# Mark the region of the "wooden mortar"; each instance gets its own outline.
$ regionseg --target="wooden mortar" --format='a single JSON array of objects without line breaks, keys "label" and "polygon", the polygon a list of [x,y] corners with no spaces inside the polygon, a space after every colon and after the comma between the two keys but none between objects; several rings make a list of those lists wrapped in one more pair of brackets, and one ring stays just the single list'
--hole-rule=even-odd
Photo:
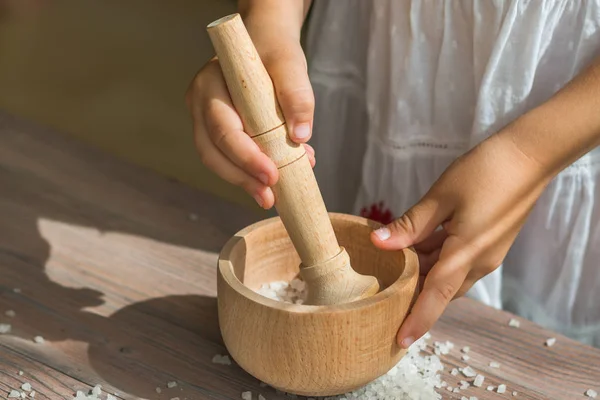
[{"label": "wooden mortar", "polygon": [[264,283],[275,281],[290,281],[299,274],[299,257],[279,217],[264,220],[245,228],[229,240],[221,251],[218,263],[218,312],[220,328],[226,348],[234,360],[251,375],[277,389],[290,393],[307,396],[328,396],[342,394],[359,388],[389,371],[406,352],[397,345],[396,335],[418,293],[418,259],[414,250],[386,251],[377,248],[370,242],[369,233],[380,224],[361,217],[330,213],[335,233],[352,258],[354,268],[360,273],[373,275],[379,279],[383,290],[373,296],[346,304],[319,306],[290,304],[267,298],[255,292]]}]

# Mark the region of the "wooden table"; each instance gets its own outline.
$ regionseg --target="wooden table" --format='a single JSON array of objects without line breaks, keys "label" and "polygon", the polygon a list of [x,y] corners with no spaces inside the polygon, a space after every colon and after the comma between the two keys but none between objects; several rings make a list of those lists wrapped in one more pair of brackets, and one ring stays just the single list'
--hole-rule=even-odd
[{"label": "wooden table", "polygon": [[[0,322],[12,324],[12,332],[0,336],[0,399],[27,381],[37,393],[36,399],[70,399],[76,389],[86,391],[97,384],[122,399],[239,399],[242,391],[260,392],[268,399],[288,398],[260,385],[236,365],[216,365],[210,361],[215,354],[226,354],[217,325],[215,271],[217,252],[232,233],[258,219],[254,214],[144,170],[132,166],[45,129],[0,112]],[[454,386],[458,378],[448,374],[453,367],[464,366],[459,349],[468,344],[471,348],[469,364],[487,377],[484,386],[507,383],[509,393],[502,395],[478,389],[466,390],[457,395],[440,389],[444,399],[476,396],[480,399],[512,398],[512,391],[518,391],[518,399],[585,399],[584,392],[590,387],[600,392],[600,350],[587,347],[522,320],[520,329],[508,327],[509,314],[496,311],[468,299],[454,302],[432,332],[434,340],[451,340],[457,347],[444,357],[444,378]],[[547,337],[558,337],[554,347],[543,346]],[[499,370],[487,367],[491,359],[502,364]],[[168,381],[178,381],[174,389],[165,388]],[[45,343],[34,343],[34,336],[43,336]],[[4,316],[6,310],[15,310],[16,317]]]}]

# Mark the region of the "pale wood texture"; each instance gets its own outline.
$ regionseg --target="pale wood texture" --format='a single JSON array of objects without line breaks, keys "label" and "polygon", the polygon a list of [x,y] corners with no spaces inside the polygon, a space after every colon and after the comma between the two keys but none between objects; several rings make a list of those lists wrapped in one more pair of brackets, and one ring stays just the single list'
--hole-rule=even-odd
[{"label": "pale wood texture", "polygon": [[327,214],[323,199],[303,146],[293,143],[287,133],[287,127],[278,103],[273,83],[245,27],[239,14],[233,14],[209,24],[207,30],[215,49],[232,101],[242,120],[245,130],[268,156],[275,161],[280,173],[279,182],[274,186],[275,206],[299,254],[303,267],[317,267],[329,274],[308,274],[305,278],[308,286],[312,289],[308,301],[312,304],[332,304],[351,301],[370,296],[380,288],[375,277],[358,275],[349,265],[336,269],[330,265],[341,250]]},{"label": "pale wood texture", "polygon": [[[225,345],[236,362],[258,379],[282,391],[309,396],[326,396],[342,394],[359,388],[390,370],[405,352],[396,344],[396,334],[416,298],[419,272],[417,255],[413,249],[391,252],[377,249],[370,241],[370,234],[375,224],[361,217],[339,214],[330,215],[337,236],[352,258],[355,269],[362,274],[374,276],[381,282],[383,291],[355,303],[326,306],[310,306],[284,303],[262,297],[252,290],[272,281],[289,280],[299,273],[299,258],[280,219],[275,218],[254,224],[233,237],[224,248],[219,257],[218,301],[220,326]],[[341,258],[341,268],[349,264]]]},{"label": "pale wood texture", "polygon": [[[177,395],[182,400],[239,400],[242,391],[261,393],[269,400],[285,400],[290,398],[260,384],[237,365],[216,365],[210,361],[215,354],[226,354],[219,330],[217,311],[217,253],[234,233],[259,219],[252,213],[80,145],[41,127],[15,119],[0,112],[0,322],[13,324],[12,334],[0,336],[0,398],[26,381],[31,383],[40,400],[63,400],[76,390],[86,390],[99,383],[122,399],[168,400]],[[583,393],[590,387],[600,392],[600,350],[580,344],[521,319],[521,329],[508,328],[510,315],[465,299],[453,302],[432,331],[433,340],[452,340],[457,347],[442,359],[446,366],[443,378],[454,384],[457,379],[449,374],[452,367],[466,365],[460,359],[460,346],[471,346],[469,365],[485,374],[487,383],[494,385],[503,382],[519,393],[514,399],[558,400],[585,399]],[[461,395],[476,396],[481,400],[509,399],[514,397],[473,389],[456,395],[440,389],[443,399],[460,399]],[[46,344],[38,345],[31,340],[36,334],[46,337]],[[543,345],[548,337],[558,338],[551,349]],[[166,389],[166,381],[178,380],[178,388]],[[502,364],[499,370],[487,367],[491,359]],[[4,310],[16,310],[16,318],[5,317]],[[160,395],[155,392],[157,385],[163,389]]]}]

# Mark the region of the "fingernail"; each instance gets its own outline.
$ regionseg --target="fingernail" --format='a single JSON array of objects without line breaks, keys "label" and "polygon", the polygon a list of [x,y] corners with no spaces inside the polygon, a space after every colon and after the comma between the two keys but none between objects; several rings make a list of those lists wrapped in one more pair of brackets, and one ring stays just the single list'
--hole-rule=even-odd
[{"label": "fingernail", "polygon": [[257,194],[253,196],[255,200],[261,208],[264,208],[264,202],[262,198],[259,194]]},{"label": "fingernail", "polygon": [[260,173],[258,176],[259,179],[263,184],[268,185],[269,180],[267,175],[263,173]]},{"label": "fingernail", "polygon": [[415,342],[414,337],[410,336],[405,338],[401,341],[401,347],[405,349],[407,349]]},{"label": "fingernail", "polygon": [[388,228],[384,227],[378,228],[380,229],[375,230],[375,233],[380,240],[383,241],[384,241],[390,238],[391,236],[391,232]]},{"label": "fingernail", "polygon": [[304,123],[298,125],[294,127],[294,136],[298,139],[305,139],[309,137],[310,133],[310,126],[308,123]]}]

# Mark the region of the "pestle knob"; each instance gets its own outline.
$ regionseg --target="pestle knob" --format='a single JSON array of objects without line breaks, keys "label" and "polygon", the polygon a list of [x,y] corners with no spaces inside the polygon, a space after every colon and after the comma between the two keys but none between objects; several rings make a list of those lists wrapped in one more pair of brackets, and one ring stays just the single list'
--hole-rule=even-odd
[{"label": "pestle knob", "polygon": [[275,197],[275,207],[301,260],[300,273],[308,288],[308,296],[306,304],[321,305],[345,303],[370,296],[378,292],[379,284],[375,277],[358,274],[351,266],[347,251],[339,245],[304,147],[291,141],[288,135],[287,126],[277,100],[273,83],[255,48],[239,14],[232,14],[209,24],[207,30],[215,50],[234,106],[240,115],[245,131],[274,162],[279,171],[279,179],[273,190]]}]

